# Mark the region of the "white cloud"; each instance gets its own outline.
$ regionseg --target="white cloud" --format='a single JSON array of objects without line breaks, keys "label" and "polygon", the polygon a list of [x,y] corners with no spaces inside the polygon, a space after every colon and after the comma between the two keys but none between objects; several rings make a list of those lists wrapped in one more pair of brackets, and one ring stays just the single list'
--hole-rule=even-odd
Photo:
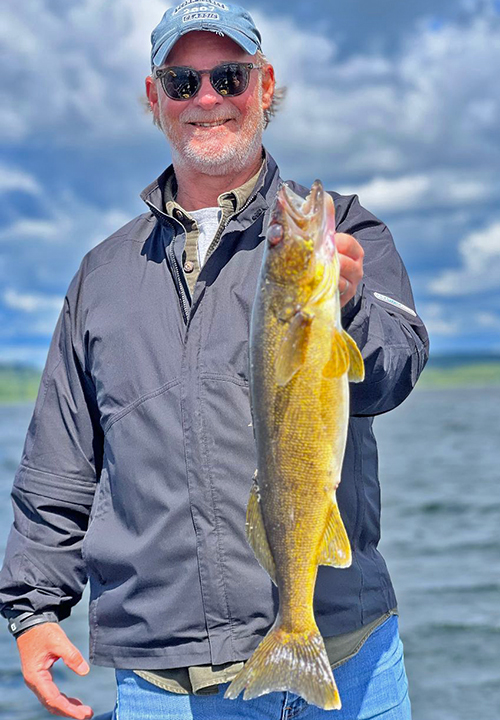
[{"label": "white cloud", "polygon": [[[249,8],[263,34],[263,47],[276,67],[278,80],[290,88],[282,113],[270,124],[266,142],[291,175],[311,174],[311,165],[321,178],[358,176],[362,172],[418,176],[427,165],[476,166],[489,161],[499,145],[491,140],[499,133],[500,100],[497,77],[500,71],[500,43],[499,18],[486,11],[477,11],[464,22],[446,22],[438,31],[427,26],[408,29],[391,60],[373,51],[343,59],[332,39],[321,32],[320,24],[310,31],[293,18],[293,3],[286,8],[287,15],[274,15]],[[108,0],[87,0],[61,5],[54,12],[50,0],[23,0],[3,12],[3,38],[11,72],[0,107],[0,132],[3,125],[7,139],[14,132],[21,138],[47,132],[54,143],[81,145],[90,141],[151,139],[154,132],[137,99],[143,94],[144,78],[149,70],[150,33],[169,4],[159,0]]]},{"label": "white cloud", "polygon": [[149,72],[150,33],[170,3],[159,0],[114,0],[105,3],[95,0],[53,5],[51,0],[24,0],[2,9],[2,27],[0,37],[4,50],[3,75],[3,92],[0,96],[0,138],[17,141],[44,132],[50,133],[54,141],[64,144],[79,144],[94,139],[129,137],[141,126],[144,133],[147,126],[144,122],[142,109],[136,100],[143,92],[144,78]]},{"label": "white cloud", "polygon": [[0,193],[14,191],[22,191],[37,195],[40,191],[40,186],[33,176],[19,169],[0,164]]},{"label": "white cloud", "polygon": [[423,320],[429,333],[432,353],[435,347],[442,346],[443,341],[450,341],[452,346],[459,338],[462,342],[468,338],[487,337],[490,332],[492,336],[491,346],[497,338],[500,327],[500,314],[493,311],[480,311],[466,303],[433,301],[419,304],[419,313]]},{"label": "white cloud", "polygon": [[45,364],[47,357],[47,347],[40,347],[36,345],[25,346],[15,344],[4,344],[0,345],[0,363],[20,363],[34,366],[41,370]]},{"label": "white cloud", "polygon": [[[21,334],[25,335],[50,337],[63,303],[64,294],[85,253],[121,227],[130,220],[130,214],[116,207],[103,208],[84,201],[81,196],[68,190],[55,198],[40,190],[37,200],[45,219],[20,217],[0,232],[1,249],[0,264],[0,287],[5,288],[0,298],[4,316],[8,321],[1,329],[2,340]],[[41,186],[37,178],[31,178],[35,187]],[[11,175],[15,176],[17,172],[14,168]],[[54,294],[54,289],[59,290],[59,294]]]},{"label": "white cloud", "polygon": [[471,177],[471,172],[445,170],[432,170],[426,173],[388,177],[378,176],[361,185],[340,187],[339,192],[346,194],[356,193],[360,196],[361,202],[375,212],[414,212],[420,209],[427,210],[459,207],[466,202],[480,201],[484,202],[499,196],[500,182],[489,172],[476,177]]},{"label": "white cloud", "polygon": [[7,289],[3,295],[3,301],[8,307],[28,313],[33,313],[42,312],[48,310],[55,310],[60,311],[63,304],[63,298],[59,296],[53,296],[31,293],[21,293],[13,289]]},{"label": "white cloud", "polygon": [[[321,30],[321,15],[316,18],[314,31],[294,19],[294,2],[285,7],[286,16],[250,10],[263,34],[264,48],[277,69],[278,83],[289,85],[288,99],[266,133],[265,142],[281,166],[284,176],[304,181],[317,175],[337,191],[358,193],[363,204],[376,213],[395,213],[396,239],[415,258],[418,242],[420,278],[426,278],[429,265],[436,276],[424,289],[442,298],[499,287],[500,267],[495,239],[499,224],[488,220],[500,191],[500,98],[497,79],[500,72],[500,28],[498,16],[481,9],[457,22],[447,21],[431,31],[426,23],[406,30],[390,58],[372,50],[343,58],[334,41]],[[3,7],[0,41],[5,53],[0,101],[0,138],[32,147],[74,146],[96,152],[101,146],[121,154],[144,149],[145,163],[150,163],[152,142],[162,149],[162,140],[138,102],[149,67],[149,37],[169,3],[162,0],[77,0],[26,0]],[[0,191],[23,191],[37,196],[27,216],[17,214],[24,204],[8,206],[1,234],[0,285],[21,296],[53,297],[63,291],[85,252],[131,218],[130,199],[123,178],[117,177],[114,207],[98,207],[70,189],[55,200],[48,196],[42,179],[20,168],[0,165]],[[417,300],[432,333],[463,338],[468,331],[460,308],[449,309],[438,303],[424,305],[425,290]],[[478,294],[473,323],[484,330],[497,332],[496,317]],[[29,316],[32,331],[44,334],[50,328],[56,305]],[[483,232],[467,232],[480,216],[486,227]],[[26,320],[26,310],[11,307],[12,315]],[[449,267],[461,236],[456,267]],[[415,217],[415,209],[422,215],[422,233]],[[427,223],[426,210],[434,210],[432,221]],[[431,252],[441,248],[435,265]]]},{"label": "white cloud", "polygon": [[429,283],[429,290],[434,294],[444,296],[460,296],[486,292],[500,289],[500,221],[495,221],[484,229],[472,232],[465,237],[459,244],[459,252],[462,263],[458,269],[446,269],[436,278]]},{"label": "white cloud", "polygon": [[476,320],[479,327],[489,330],[500,331],[500,315],[490,312],[485,311],[476,314]]},{"label": "white cloud", "polygon": [[339,192],[346,194],[358,193],[363,204],[368,206],[373,212],[386,211],[398,211],[411,209],[421,204],[432,188],[430,177],[420,174],[389,179],[377,177],[365,184],[357,187],[348,187],[340,188]]},{"label": "white cloud", "polygon": [[26,239],[32,240],[34,239],[43,240],[49,242],[57,242],[62,236],[62,230],[69,230],[70,226],[69,218],[61,218],[61,223],[51,220],[47,220],[22,218],[17,220],[11,225],[4,228],[0,231],[0,241],[5,241],[10,242],[15,238],[17,242]]},{"label": "white cloud", "polygon": [[[390,64],[380,53],[343,59],[337,55],[332,44],[330,56],[322,50],[319,77],[308,78],[308,65],[301,62],[309,40],[304,34],[303,43],[295,39],[295,65],[305,70],[290,75],[290,89],[285,112],[274,120],[268,131],[274,145],[287,153],[290,172],[310,174],[311,163],[326,177],[359,177],[360,173],[395,173],[406,176],[418,175],[429,167],[460,167],[480,171],[496,157],[500,159],[500,97],[497,78],[500,71],[500,18],[478,10],[462,22],[449,22],[437,30],[424,25],[408,32]],[[273,38],[278,60],[287,50],[275,34]],[[466,186],[457,189],[457,197],[467,198]],[[295,26],[295,35],[301,38],[301,29]],[[478,190],[475,182],[472,188],[475,198]]]},{"label": "white cloud", "polygon": [[452,316],[441,304],[433,302],[425,304],[419,308],[419,312],[426,326],[432,341],[432,336],[437,335],[449,337],[458,335],[463,329],[461,322],[460,317],[456,315]]}]

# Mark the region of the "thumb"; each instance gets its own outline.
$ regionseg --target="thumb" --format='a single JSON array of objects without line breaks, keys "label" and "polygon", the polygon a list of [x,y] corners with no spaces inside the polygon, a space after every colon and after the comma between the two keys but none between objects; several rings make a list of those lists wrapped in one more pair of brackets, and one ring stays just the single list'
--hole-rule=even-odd
[{"label": "thumb", "polygon": [[79,675],[85,675],[90,671],[90,667],[80,652],[72,643],[68,642],[60,651],[60,657],[66,665],[69,668]]}]

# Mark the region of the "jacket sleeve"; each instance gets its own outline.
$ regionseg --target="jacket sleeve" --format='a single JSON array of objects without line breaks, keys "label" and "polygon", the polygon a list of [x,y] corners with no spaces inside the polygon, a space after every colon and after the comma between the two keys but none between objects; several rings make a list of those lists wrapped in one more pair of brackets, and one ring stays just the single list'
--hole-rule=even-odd
[{"label": "jacket sleeve", "polygon": [[428,359],[429,345],[428,335],[423,323],[416,312],[408,275],[394,244],[393,239],[386,225],[362,207],[357,196],[342,196],[332,193],[337,211],[337,231],[353,235],[364,248],[364,277],[357,290],[355,297],[344,306],[342,313],[343,327],[356,342],[362,353],[365,365],[365,380],[361,383],[351,383],[351,414],[355,416],[372,416],[386,412],[398,406],[409,395]]},{"label": "jacket sleeve", "polygon": [[80,283],[78,272],[70,286],[52,338],[33,413],[26,437],[20,464],[15,475],[12,492],[14,519],[8,540],[4,562],[0,577],[0,611],[6,616],[19,612],[53,612],[60,621],[69,615],[72,607],[80,599],[87,580],[81,548],[102,463],[103,439],[92,378],[85,368],[83,338],[79,326],[81,319],[77,301],[80,295]]}]

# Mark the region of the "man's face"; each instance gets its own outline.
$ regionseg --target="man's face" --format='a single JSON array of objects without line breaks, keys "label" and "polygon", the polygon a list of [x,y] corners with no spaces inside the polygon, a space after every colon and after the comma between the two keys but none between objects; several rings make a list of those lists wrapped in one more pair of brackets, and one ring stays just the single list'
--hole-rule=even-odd
[{"label": "man's face", "polygon": [[[193,98],[183,101],[172,100],[164,92],[159,80],[153,81],[147,77],[146,87],[153,113],[171,145],[173,158],[175,163],[206,174],[219,175],[241,170],[253,162],[260,154],[264,121],[263,111],[270,105],[274,88],[274,77],[272,67],[268,66],[265,70],[251,70],[248,88],[243,94],[233,97],[223,97],[211,86],[209,75],[203,75],[200,89]],[[255,56],[249,55],[232,40],[207,31],[192,31],[179,39],[167,57],[164,66],[189,66],[195,69],[210,69],[224,61],[256,62]],[[206,128],[200,124],[219,122]]]}]

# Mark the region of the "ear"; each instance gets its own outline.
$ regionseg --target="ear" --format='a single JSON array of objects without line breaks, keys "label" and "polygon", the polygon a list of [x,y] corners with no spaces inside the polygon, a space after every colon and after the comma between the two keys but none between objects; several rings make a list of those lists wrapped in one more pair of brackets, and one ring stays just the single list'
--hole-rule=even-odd
[{"label": "ear", "polygon": [[151,76],[147,76],[145,80],[146,90],[146,94],[148,98],[151,109],[156,119],[158,112],[158,94],[157,87],[155,82]]},{"label": "ear", "polygon": [[274,93],[275,85],[275,80],[274,69],[272,65],[269,64],[263,67],[262,74],[262,88],[263,92],[262,97],[262,103],[263,109],[268,109],[271,105]]}]

